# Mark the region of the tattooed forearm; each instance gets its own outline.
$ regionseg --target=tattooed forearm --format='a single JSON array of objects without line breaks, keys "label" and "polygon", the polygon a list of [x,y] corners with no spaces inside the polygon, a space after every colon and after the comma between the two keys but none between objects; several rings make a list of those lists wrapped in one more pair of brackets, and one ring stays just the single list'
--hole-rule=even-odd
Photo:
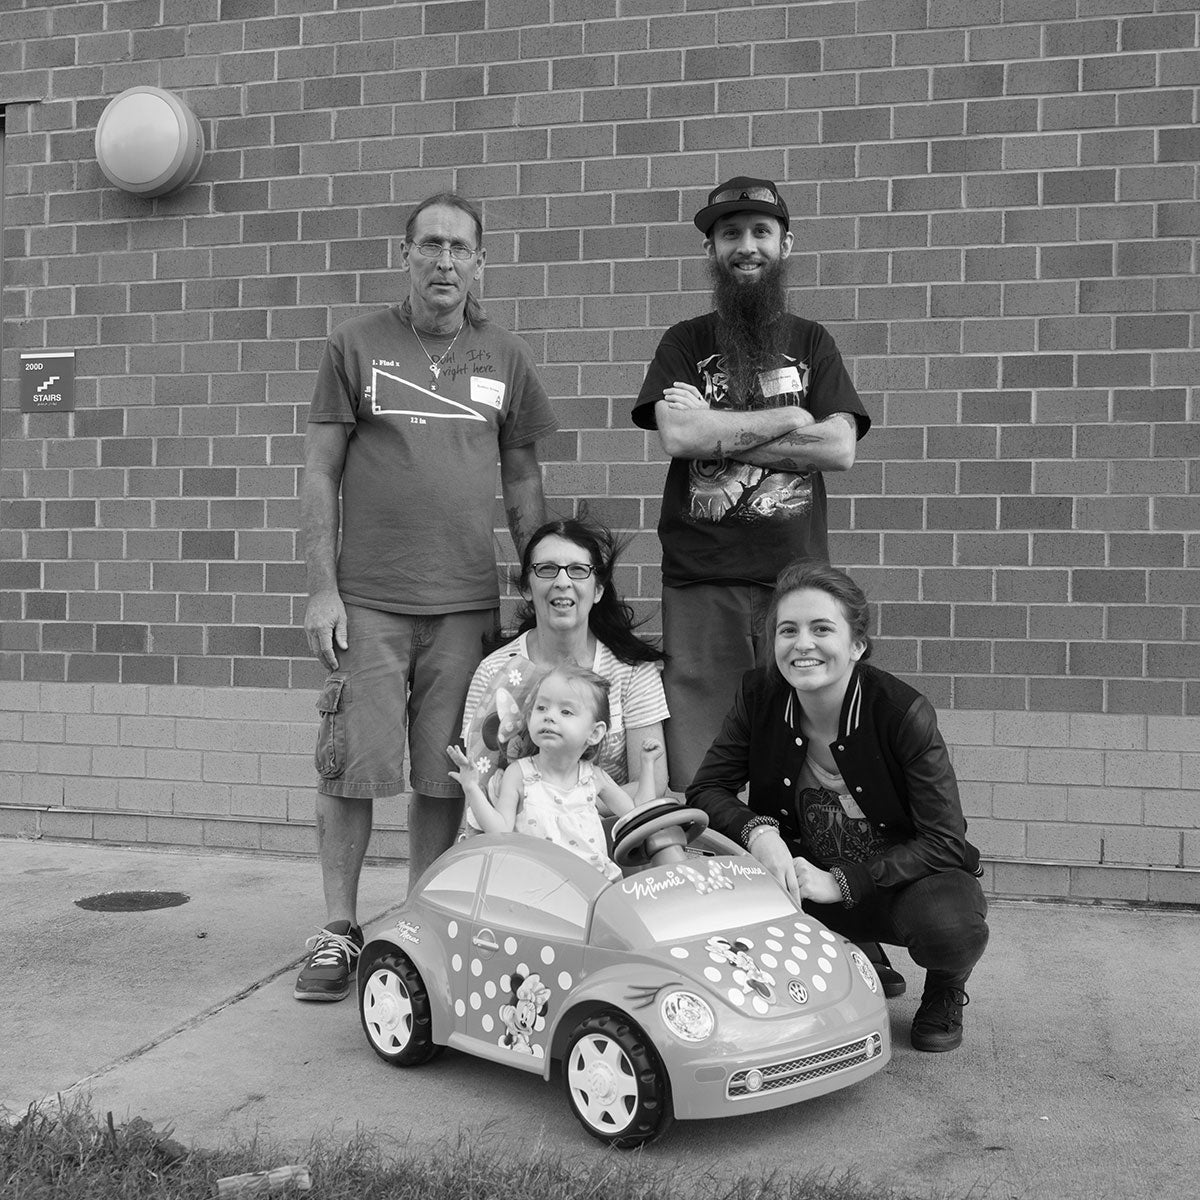
[{"label": "tattooed forearm", "polygon": [[778,447],[805,447],[822,444],[824,439],[821,433],[813,433],[808,431],[817,427],[811,426],[807,428],[780,436],[766,444]]},{"label": "tattooed forearm", "polygon": [[545,520],[545,508],[540,466],[533,446],[501,451],[501,483],[507,523],[518,555],[521,555],[532,534]]},{"label": "tattooed forearm", "polygon": [[506,508],[506,517],[510,532],[514,540],[518,556],[522,555],[530,537],[540,522],[533,522],[521,505],[511,505]]},{"label": "tattooed forearm", "polygon": [[736,428],[727,436],[725,446],[718,448],[720,453],[733,460],[767,469],[805,474],[815,472],[848,470],[854,463],[854,437],[857,429],[851,417],[843,413],[837,413],[818,422],[812,421],[769,438],[756,437],[745,425]]},{"label": "tattooed forearm", "polygon": [[801,474],[806,474],[814,472],[819,469],[813,463],[791,458],[772,459],[771,469]]},{"label": "tattooed forearm", "polygon": [[[804,474],[814,472],[822,469],[802,452],[807,448],[819,444],[821,439],[802,430],[779,437],[761,447],[768,457],[748,456],[750,460],[761,466],[768,466],[772,469]],[[800,454],[788,454],[789,450],[797,450]]]}]

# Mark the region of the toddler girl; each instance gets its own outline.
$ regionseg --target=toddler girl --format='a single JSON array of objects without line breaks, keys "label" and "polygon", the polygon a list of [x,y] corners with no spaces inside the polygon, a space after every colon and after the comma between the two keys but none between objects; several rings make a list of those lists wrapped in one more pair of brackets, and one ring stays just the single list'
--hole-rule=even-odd
[{"label": "toddler girl", "polygon": [[632,798],[591,760],[607,732],[609,680],[593,672],[572,664],[553,667],[531,690],[525,715],[529,738],[537,749],[531,757],[518,759],[506,767],[495,806],[481,788],[479,770],[456,745],[447,748],[458,769],[448,772],[462,786],[474,817],[484,832],[521,832],[550,840],[583,857],[611,879],[621,878],[621,870],[607,855],[605,837],[597,802],[601,800],[612,815],[621,816],[654,798],[653,763],[664,753],[658,741],[646,740],[642,746],[642,768],[636,794]]}]

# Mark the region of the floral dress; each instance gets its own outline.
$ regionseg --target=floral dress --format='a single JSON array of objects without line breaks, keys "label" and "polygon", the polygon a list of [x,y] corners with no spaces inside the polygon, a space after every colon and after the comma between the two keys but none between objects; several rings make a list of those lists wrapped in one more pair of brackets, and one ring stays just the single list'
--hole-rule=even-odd
[{"label": "floral dress", "polygon": [[596,784],[592,762],[580,761],[578,780],[574,786],[564,791],[542,779],[536,757],[519,759],[522,777],[522,800],[516,818],[515,831],[550,840],[582,857],[612,880],[621,878],[621,870],[607,855],[605,834],[597,808]]}]

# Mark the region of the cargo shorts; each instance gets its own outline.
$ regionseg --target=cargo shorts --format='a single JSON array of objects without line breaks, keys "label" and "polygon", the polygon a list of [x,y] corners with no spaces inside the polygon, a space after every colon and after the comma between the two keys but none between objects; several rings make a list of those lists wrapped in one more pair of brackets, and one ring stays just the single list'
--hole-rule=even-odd
[{"label": "cargo shorts", "polygon": [[[347,651],[334,647],[340,665],[327,678],[317,702],[320,719],[315,756],[319,793],[350,798],[391,797],[409,789],[432,797],[461,798],[461,787],[446,774],[452,766],[445,749],[459,737],[466,694],[475,669],[483,656],[484,637],[495,634],[498,609],[423,616],[400,614],[347,604]],[[407,744],[410,773],[409,785],[403,778]]]}]

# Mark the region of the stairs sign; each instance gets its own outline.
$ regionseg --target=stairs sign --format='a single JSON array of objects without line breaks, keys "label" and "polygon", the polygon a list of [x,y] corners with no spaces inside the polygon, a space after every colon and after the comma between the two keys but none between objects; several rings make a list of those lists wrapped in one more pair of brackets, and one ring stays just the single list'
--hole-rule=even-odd
[{"label": "stairs sign", "polygon": [[20,389],[21,411],[27,413],[40,412],[74,411],[74,383],[75,351],[45,351],[20,354]]}]

